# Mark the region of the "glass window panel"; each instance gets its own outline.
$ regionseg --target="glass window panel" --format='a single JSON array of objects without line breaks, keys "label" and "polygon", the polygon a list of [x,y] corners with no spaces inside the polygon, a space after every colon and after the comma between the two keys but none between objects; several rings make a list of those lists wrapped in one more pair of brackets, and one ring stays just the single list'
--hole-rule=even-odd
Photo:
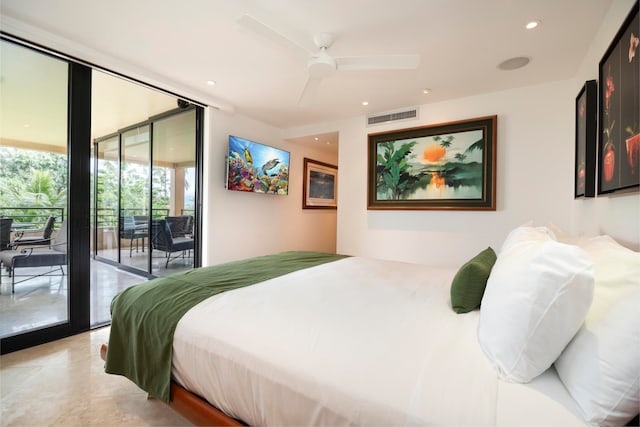
[{"label": "glass window panel", "polygon": [[[0,44],[0,142],[0,213],[2,220],[0,252],[3,263],[0,291],[0,337],[7,337],[38,329],[68,322],[69,304],[66,231],[68,166],[67,145],[68,63],[44,54],[3,40]],[[9,277],[6,267],[12,257],[20,253],[19,248],[30,248],[30,255],[22,258]],[[47,243],[51,243],[56,256],[50,258],[45,265],[41,265],[49,248]],[[7,247],[7,240],[15,245]]]},{"label": "glass window panel", "polygon": [[149,125],[144,125],[122,133],[120,208],[120,263],[146,271],[148,267],[148,253],[145,249],[148,240],[149,196],[150,178],[149,174],[150,152]]},{"label": "glass window panel", "polygon": [[153,254],[152,274],[160,276],[187,269],[192,269],[194,264],[193,237],[195,186],[195,155],[196,141],[195,110],[190,110],[155,121],[153,125],[153,175],[152,196],[154,217],[165,220],[176,244],[173,248],[161,244],[155,246]]},{"label": "glass window panel", "polygon": [[118,257],[118,214],[118,186],[119,180],[118,153],[119,139],[117,135],[108,139],[100,141],[96,144],[97,148],[97,178],[95,195],[96,203],[95,221],[96,225],[96,252],[98,256],[116,261]]}]

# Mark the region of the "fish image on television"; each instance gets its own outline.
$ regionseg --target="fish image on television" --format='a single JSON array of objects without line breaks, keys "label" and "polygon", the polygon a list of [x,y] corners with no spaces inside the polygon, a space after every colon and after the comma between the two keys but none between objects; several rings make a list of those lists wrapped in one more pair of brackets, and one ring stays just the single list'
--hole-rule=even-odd
[{"label": "fish image on television", "polygon": [[280,163],[279,159],[276,158],[269,161],[262,166],[261,169],[263,173],[263,174],[267,174],[267,172],[275,167]]},{"label": "fish image on television", "polygon": [[229,137],[227,179],[227,190],[283,195],[288,195],[289,168],[290,152],[258,143],[241,137],[230,135]]},{"label": "fish image on television", "polygon": [[253,160],[250,152],[247,147],[244,147],[243,150],[243,154],[248,165],[251,166],[253,165]]}]

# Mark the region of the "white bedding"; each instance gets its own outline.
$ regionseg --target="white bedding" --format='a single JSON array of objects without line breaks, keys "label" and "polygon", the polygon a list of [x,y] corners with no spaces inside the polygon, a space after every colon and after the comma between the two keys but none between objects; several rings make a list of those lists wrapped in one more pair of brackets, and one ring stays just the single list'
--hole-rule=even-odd
[{"label": "white bedding", "polygon": [[191,309],[180,321],[175,332],[173,352],[173,375],[175,380],[228,414],[252,425],[437,425],[441,426],[584,425],[575,405],[552,368],[529,384],[511,384],[500,381],[481,351],[477,341],[478,311],[460,315],[453,312],[450,305],[449,288],[456,269],[352,257],[301,271],[209,298]]}]

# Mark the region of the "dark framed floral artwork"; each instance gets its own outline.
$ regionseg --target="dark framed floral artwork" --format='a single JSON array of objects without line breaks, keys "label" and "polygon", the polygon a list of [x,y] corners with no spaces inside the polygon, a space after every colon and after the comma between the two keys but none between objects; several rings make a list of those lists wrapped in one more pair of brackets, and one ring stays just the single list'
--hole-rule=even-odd
[{"label": "dark framed floral artwork", "polygon": [[574,186],[574,198],[585,197],[593,197],[595,194],[596,176],[596,153],[597,131],[597,84],[595,80],[588,80],[584,85],[576,98],[575,137],[575,163]]},{"label": "dark framed floral artwork", "polygon": [[637,191],[640,187],[640,169],[638,164],[640,151],[640,60],[640,22],[638,16],[638,3],[637,1],[599,63],[600,94],[599,99],[599,121],[600,125],[598,155],[598,195],[621,191]]},{"label": "dark framed floral artwork", "polygon": [[497,115],[466,120],[372,134],[368,134],[368,209],[375,210],[496,210],[496,161]]},{"label": "dark framed floral artwork", "polygon": [[338,170],[337,166],[315,160],[303,158],[304,169],[303,190],[303,209],[337,209],[337,200]]}]

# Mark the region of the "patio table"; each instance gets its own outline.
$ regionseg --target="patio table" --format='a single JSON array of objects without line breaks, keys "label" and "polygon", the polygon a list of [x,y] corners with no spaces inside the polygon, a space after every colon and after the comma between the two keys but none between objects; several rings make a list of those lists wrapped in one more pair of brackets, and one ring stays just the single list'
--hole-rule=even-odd
[{"label": "patio table", "polygon": [[14,231],[22,231],[30,229],[35,227],[37,226],[33,223],[17,222],[19,223],[14,222],[11,226],[11,230]]}]

